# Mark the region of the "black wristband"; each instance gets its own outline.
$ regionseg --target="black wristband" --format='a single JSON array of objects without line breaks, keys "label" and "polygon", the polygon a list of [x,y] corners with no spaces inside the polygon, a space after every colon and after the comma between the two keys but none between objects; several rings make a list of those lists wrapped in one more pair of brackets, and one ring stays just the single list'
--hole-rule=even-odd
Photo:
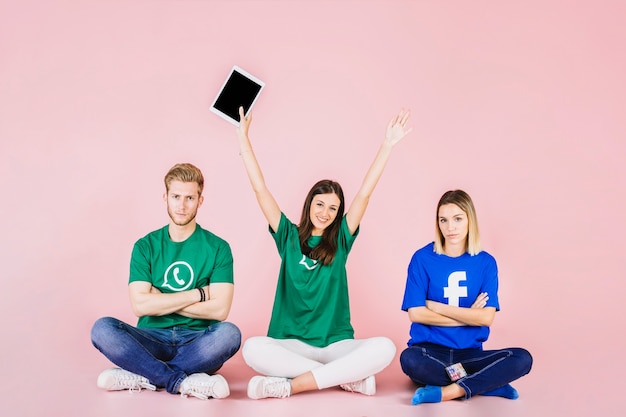
[{"label": "black wristband", "polygon": [[200,298],[201,296],[200,302],[202,302],[206,301],[206,294],[203,288],[197,288],[200,294]]}]

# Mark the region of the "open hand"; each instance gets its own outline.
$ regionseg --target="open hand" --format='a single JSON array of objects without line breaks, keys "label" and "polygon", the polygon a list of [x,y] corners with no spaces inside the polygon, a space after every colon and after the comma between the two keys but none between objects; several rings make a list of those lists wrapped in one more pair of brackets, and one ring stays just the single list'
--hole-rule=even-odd
[{"label": "open hand", "polygon": [[410,132],[412,131],[412,127],[406,129],[406,125],[409,119],[410,115],[410,111],[402,109],[395,117],[391,119],[387,126],[386,133],[385,137],[387,141],[394,145]]}]

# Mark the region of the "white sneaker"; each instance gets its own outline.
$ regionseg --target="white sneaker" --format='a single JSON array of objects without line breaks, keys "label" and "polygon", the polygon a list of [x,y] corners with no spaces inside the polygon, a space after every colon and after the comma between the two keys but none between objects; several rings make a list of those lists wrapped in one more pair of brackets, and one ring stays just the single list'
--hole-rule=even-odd
[{"label": "white sneaker", "polygon": [[247,393],[249,398],[254,399],[269,398],[267,397],[278,398],[284,398],[291,395],[291,387],[290,380],[286,378],[276,377],[271,377],[255,376],[249,381]]},{"label": "white sneaker", "polygon": [[195,373],[184,379],[180,386],[180,392],[183,397],[193,396],[197,398],[205,400],[210,397],[217,398],[224,398],[229,396],[230,392],[228,384],[225,378],[220,375],[209,375],[205,373]]},{"label": "white sneaker", "polygon": [[140,392],[142,388],[152,390],[156,390],[156,387],[150,383],[148,379],[144,377],[119,368],[111,368],[102,372],[97,379],[97,387],[108,390],[127,390]]},{"label": "white sneaker", "polygon": [[372,375],[362,380],[340,385],[341,388],[346,391],[351,392],[361,393],[367,395],[374,395],[376,392],[376,384],[374,375]]}]

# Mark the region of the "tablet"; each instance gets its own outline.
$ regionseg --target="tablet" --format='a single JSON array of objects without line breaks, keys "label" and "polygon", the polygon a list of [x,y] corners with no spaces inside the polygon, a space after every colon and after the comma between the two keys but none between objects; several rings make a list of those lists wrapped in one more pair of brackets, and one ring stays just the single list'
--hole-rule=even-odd
[{"label": "tablet", "polygon": [[228,76],[210,107],[211,111],[236,126],[239,126],[239,107],[243,106],[245,115],[247,115],[264,87],[265,83],[239,67],[235,65],[231,70]]}]

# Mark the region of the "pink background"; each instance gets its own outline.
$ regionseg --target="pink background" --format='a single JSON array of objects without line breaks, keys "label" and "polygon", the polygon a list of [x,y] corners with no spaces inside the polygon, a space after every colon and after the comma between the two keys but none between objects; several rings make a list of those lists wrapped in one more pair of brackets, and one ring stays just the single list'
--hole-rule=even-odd
[{"label": "pink background", "polygon": [[[208,412],[320,415],[419,415],[462,412],[466,415],[530,415],[545,411],[561,415],[618,415],[618,400],[612,396],[623,390],[624,269],[625,204],[625,4],[620,1],[419,1],[383,0],[145,1],[0,0],[0,173],[3,277],[0,304],[4,319],[1,357],[0,412],[6,415],[108,415],[146,410],[204,415]],[[413,389],[396,361],[379,376],[379,394],[373,398],[336,392],[309,394],[283,401],[252,401],[245,398],[245,386],[252,372],[243,364],[240,353],[223,368],[234,392],[229,400],[203,402],[173,398],[164,393],[103,393],[95,388],[96,375],[111,364],[90,345],[89,332],[94,319],[109,314],[134,323],[126,288],[130,251],[136,239],[166,223],[162,177],[175,162],[197,163],[207,178],[205,201],[197,221],[230,242],[235,256],[236,294],[229,320],[239,325],[245,337],[264,334],[270,315],[279,260],[239,158],[234,128],[207,110],[232,64],[239,65],[268,83],[255,107],[251,136],[268,184],[283,210],[296,222],[306,193],[315,180],[328,177],[341,181],[349,204],[383,137],[386,121],[402,107],[411,108],[414,131],[397,147],[373,197],[348,264],[353,320],[357,338],[383,334],[393,339],[401,352],[408,337],[409,320],[400,309],[407,264],[413,252],[433,238],[434,205],[447,189],[463,188],[475,198],[484,247],[499,260],[502,311],[497,315],[487,347],[526,346],[535,356],[534,370],[515,384],[522,396],[518,401],[482,398],[442,405],[408,406]]]}]

